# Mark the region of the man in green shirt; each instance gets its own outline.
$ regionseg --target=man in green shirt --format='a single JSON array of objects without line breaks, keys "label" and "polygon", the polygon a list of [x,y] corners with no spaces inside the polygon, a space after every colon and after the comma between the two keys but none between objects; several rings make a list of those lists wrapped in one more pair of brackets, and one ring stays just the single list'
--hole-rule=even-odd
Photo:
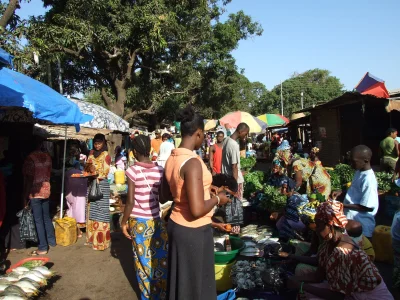
[{"label": "man in green shirt", "polygon": [[389,173],[393,174],[399,154],[399,149],[398,147],[399,143],[395,140],[398,134],[397,129],[391,128],[390,127],[387,131],[387,137],[383,140],[381,141],[380,146],[381,159],[380,163],[381,171],[389,172]]}]

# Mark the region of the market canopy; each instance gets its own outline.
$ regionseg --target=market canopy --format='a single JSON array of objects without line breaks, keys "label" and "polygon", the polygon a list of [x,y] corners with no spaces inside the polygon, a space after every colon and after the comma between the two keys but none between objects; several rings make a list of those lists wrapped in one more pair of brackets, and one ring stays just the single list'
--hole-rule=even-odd
[{"label": "market canopy", "polygon": [[54,124],[77,125],[93,120],[93,116],[82,113],[77,105],[48,86],[23,74],[19,73],[5,67],[0,67],[0,107],[20,107],[25,108],[32,112],[33,118],[50,122]]},{"label": "market canopy", "polygon": [[237,112],[233,112],[229,113],[223,117],[219,120],[220,124],[225,125],[229,124],[230,127],[235,128],[241,123],[246,123],[250,128],[250,133],[259,133],[266,129],[268,126],[266,123],[246,112],[236,111]]},{"label": "market canopy", "polygon": [[355,88],[355,90],[364,95],[368,94],[369,95],[373,95],[377,97],[384,98],[389,98],[389,93],[386,88],[385,83],[383,80],[376,77],[368,72],[367,72]]},{"label": "market canopy", "polygon": [[103,107],[89,102],[77,99],[72,99],[70,100],[77,104],[80,110],[84,113],[93,115],[94,117],[93,119],[85,123],[81,123],[82,128],[83,127],[95,129],[104,129],[129,133],[129,123],[117,115]]},{"label": "market canopy", "polygon": [[204,122],[204,128],[205,126],[204,130],[207,131],[214,129],[218,126],[218,120],[209,119],[205,119]]},{"label": "market canopy", "polygon": [[288,124],[289,122],[289,120],[285,117],[281,115],[277,114],[264,114],[257,117],[257,118],[264,122],[269,126],[267,127],[280,126],[284,126]]}]

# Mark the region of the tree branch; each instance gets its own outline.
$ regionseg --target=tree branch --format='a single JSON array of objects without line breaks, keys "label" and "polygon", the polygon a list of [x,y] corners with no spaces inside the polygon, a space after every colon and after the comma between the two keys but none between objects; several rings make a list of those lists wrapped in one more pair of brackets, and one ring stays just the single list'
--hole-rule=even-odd
[{"label": "tree branch", "polygon": [[136,58],[137,52],[138,54],[139,49],[135,49],[131,55],[130,54],[130,59],[129,61],[127,70],[126,75],[126,79],[130,81],[132,78],[132,74],[133,66]]},{"label": "tree branch", "polygon": [[79,59],[84,59],[84,56],[81,55],[81,52],[83,48],[78,51],[73,50],[65,47],[59,46],[57,48],[53,48],[49,49],[48,53],[55,52],[62,52],[73,55],[74,56]]},{"label": "tree branch", "polygon": [[19,5],[19,1],[17,0],[10,0],[4,13],[1,17],[0,19],[0,23],[1,31],[5,29],[8,23],[12,17],[16,9],[20,8]]},{"label": "tree branch", "polygon": [[144,110],[136,111],[131,112],[124,116],[124,119],[128,121],[130,119],[138,115],[142,115],[145,114],[149,115],[153,115],[155,114],[154,107],[155,109],[155,104],[153,103],[149,108]]},{"label": "tree branch", "polygon": [[113,106],[113,102],[111,98],[108,95],[104,86],[103,88],[102,86],[101,91],[102,96],[108,107],[109,108],[111,108]]},{"label": "tree branch", "polygon": [[114,48],[114,53],[112,54],[109,52],[105,50],[103,51],[103,55],[104,54],[110,59],[116,58],[117,57],[121,55],[122,54],[119,49],[118,50],[115,46]]}]

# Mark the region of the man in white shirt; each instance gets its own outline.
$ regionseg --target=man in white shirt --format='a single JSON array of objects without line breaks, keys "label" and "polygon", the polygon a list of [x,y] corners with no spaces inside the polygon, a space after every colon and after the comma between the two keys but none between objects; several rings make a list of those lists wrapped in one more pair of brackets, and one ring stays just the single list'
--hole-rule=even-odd
[{"label": "man in white shirt", "polygon": [[245,140],[249,132],[249,126],[245,123],[240,123],[235,132],[231,136],[226,138],[223,143],[222,164],[221,173],[229,175],[235,178],[239,185],[239,197],[240,201],[242,197],[244,179],[242,173],[240,169],[240,149],[238,139]]},{"label": "man in white shirt", "polygon": [[363,234],[368,238],[372,237],[375,226],[375,216],[379,208],[378,189],[376,177],[370,163],[372,155],[371,149],[363,145],[358,145],[351,152],[351,162],[352,166],[356,171],[353,180],[344,200],[344,213],[348,219],[357,221],[362,224]]}]

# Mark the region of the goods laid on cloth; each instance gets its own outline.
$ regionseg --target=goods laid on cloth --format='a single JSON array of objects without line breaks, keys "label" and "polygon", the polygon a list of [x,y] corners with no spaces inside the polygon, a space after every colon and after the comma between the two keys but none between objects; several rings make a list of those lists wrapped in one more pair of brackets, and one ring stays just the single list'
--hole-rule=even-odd
[{"label": "goods laid on cloth", "polygon": [[379,262],[383,262],[387,263],[392,264],[394,259],[393,256],[392,246],[391,227],[382,225],[377,225],[373,233],[372,243],[375,253],[375,261]]},{"label": "goods laid on cloth", "polygon": [[250,127],[250,133],[260,133],[268,127],[266,123],[246,112],[236,111],[237,112],[233,112],[229,113],[220,119],[219,121],[221,125],[228,125],[232,127],[230,128],[236,128],[239,124],[244,122],[245,123]]},{"label": "goods laid on cloth", "polygon": [[277,114],[262,114],[264,115],[257,116],[257,118],[266,123],[269,127],[278,126],[284,126],[288,124],[289,123],[289,119],[284,116]]},{"label": "goods laid on cloth", "polygon": [[7,271],[7,275],[3,276],[0,276],[0,299],[11,299],[9,300],[27,299],[38,296],[41,292],[40,289],[44,288],[48,285],[48,281],[56,274],[43,265],[49,260],[45,257],[40,258],[31,258],[23,260],[14,265]]},{"label": "goods laid on cloth", "polygon": [[65,217],[62,219],[57,219],[55,222],[55,233],[57,245],[66,246],[72,245],[72,244],[76,243],[77,239],[77,223],[75,219],[70,217]]},{"label": "goods laid on cloth", "polygon": [[20,237],[21,241],[28,241],[37,242],[38,240],[37,235],[34,218],[32,213],[31,208],[27,207],[17,213],[17,217],[19,218],[20,228]]},{"label": "goods laid on cloth", "polygon": [[284,282],[286,274],[284,270],[280,268],[275,268],[270,266],[264,259],[261,259],[256,261],[249,261],[243,260],[237,261],[233,267],[232,266],[231,276],[233,284],[239,290],[254,290],[257,288],[264,288],[266,287],[271,289],[278,290],[284,287]]}]

